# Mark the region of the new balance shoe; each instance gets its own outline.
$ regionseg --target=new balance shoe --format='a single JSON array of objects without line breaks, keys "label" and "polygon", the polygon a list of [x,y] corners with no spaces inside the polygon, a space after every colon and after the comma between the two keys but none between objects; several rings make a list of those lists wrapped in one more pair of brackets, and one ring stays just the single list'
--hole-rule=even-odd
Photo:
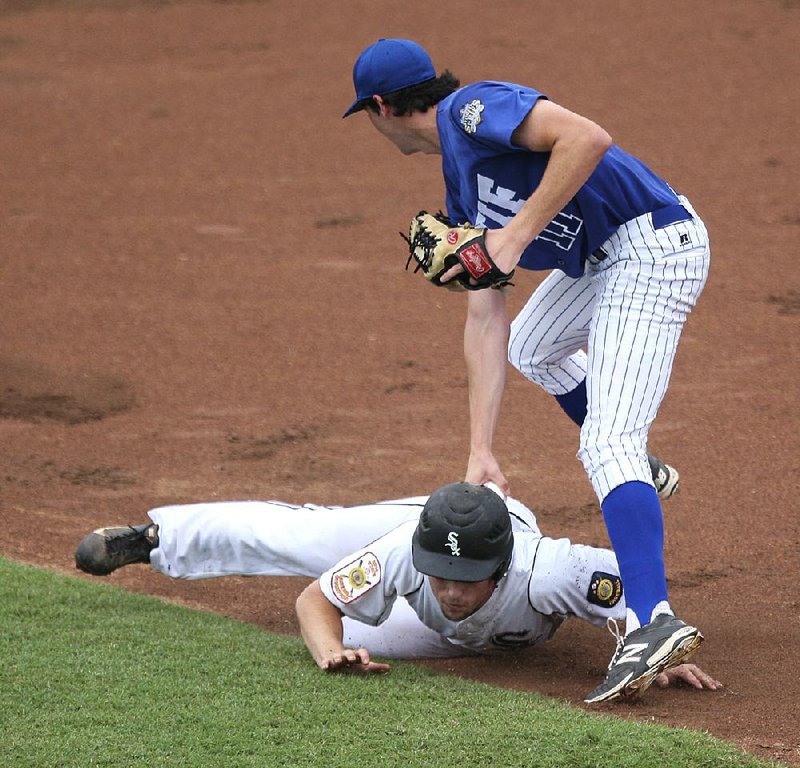
[{"label": "new balance shoe", "polygon": [[660,499],[665,500],[669,498],[679,490],[680,482],[680,478],[679,474],[675,468],[663,462],[658,458],[652,455],[648,455],[648,460],[654,484]]},{"label": "new balance shoe", "polygon": [[149,563],[151,550],[158,546],[158,526],[152,523],[135,526],[100,528],[89,534],[79,543],[75,555],[77,568],[92,575],[104,576],[123,566],[136,563]]},{"label": "new balance shoe", "polygon": [[584,702],[590,704],[612,701],[621,698],[627,698],[642,694],[664,670],[682,663],[695,652],[703,641],[703,637],[697,628],[686,624],[671,614],[661,614],[645,625],[633,631],[623,638],[619,634],[616,623],[609,619],[609,629],[617,638],[617,647],[608,668],[607,676],[603,683],[585,697]]}]

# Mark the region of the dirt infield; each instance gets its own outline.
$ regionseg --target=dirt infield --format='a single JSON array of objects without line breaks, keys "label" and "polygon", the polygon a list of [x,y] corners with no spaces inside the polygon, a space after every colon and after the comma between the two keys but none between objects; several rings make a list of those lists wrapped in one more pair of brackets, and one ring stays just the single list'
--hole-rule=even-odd
[{"label": "dirt infield", "polygon": [[[74,544],[97,524],[140,521],[152,505],[195,500],[262,498],[347,504],[425,492],[462,475],[466,458],[466,377],[461,353],[462,297],[437,291],[404,269],[404,248],[397,233],[418,209],[442,204],[438,157],[403,158],[360,117],[339,118],[351,99],[350,69],[356,53],[379,36],[415,37],[465,82],[485,78],[525,81],[603,125],[623,147],[644,158],[693,201],[712,233],[713,262],[709,284],[685,330],[668,396],[651,434],[651,448],[682,469],[683,491],[665,506],[671,597],[682,617],[699,625],[708,639],[697,660],[727,685],[725,692],[656,691],[612,714],[708,731],[759,755],[800,767],[800,612],[798,382],[800,296],[797,116],[800,3],[794,0],[567,3],[405,3],[53,1],[0,0],[0,180],[2,187],[0,306],[1,554],[73,574]],[[544,532],[605,545],[602,517],[575,454],[578,436],[553,402],[518,376],[511,375],[496,449],[516,494],[537,510]],[[568,625],[549,646],[516,659],[434,663],[443,670],[576,702],[601,677],[613,640],[598,629]],[[271,631],[295,633],[292,602],[305,580],[241,579],[174,584],[142,567],[115,573],[108,581],[256,623]],[[520,305],[542,275],[520,275],[512,300]]]}]

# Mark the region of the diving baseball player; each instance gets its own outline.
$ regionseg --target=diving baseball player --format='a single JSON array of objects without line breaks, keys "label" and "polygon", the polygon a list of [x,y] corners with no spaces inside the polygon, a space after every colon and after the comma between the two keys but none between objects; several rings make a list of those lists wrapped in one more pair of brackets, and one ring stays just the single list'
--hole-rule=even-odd
[{"label": "diving baseball player", "polygon": [[[675,644],[696,648],[703,640],[699,631],[676,618],[668,599],[664,561],[662,513],[646,438],[666,391],[681,330],[707,279],[710,253],[706,228],[689,201],[638,159],[613,144],[607,132],[593,122],[560,106],[532,87],[487,80],[464,86],[448,70],[438,76],[428,53],[411,40],[381,39],[362,52],[352,70],[356,97],[344,117],[363,110],[374,127],[404,153],[441,154],[448,217],[421,212],[413,217],[407,238],[412,260],[434,284],[467,293],[464,346],[469,382],[471,441],[465,480],[477,483],[492,481],[507,493],[509,486],[492,450],[503,395],[507,360],[551,395],[581,429],[579,456],[596,493],[626,589],[627,635],[611,662],[606,680],[585,698],[590,703],[612,700],[651,675],[641,663],[643,648],[656,666]],[[507,316],[507,288],[518,270],[551,270],[512,323]]]},{"label": "diving baseball player", "polygon": [[[484,487],[458,482],[439,489],[431,495],[352,507],[300,506],[273,501],[218,502],[160,507],[148,512],[151,522],[137,526],[102,528],[84,537],[76,551],[76,567],[96,575],[106,575],[122,565],[148,562],[157,571],[173,578],[200,579],[231,575],[297,575],[318,577],[299,597],[296,608],[304,641],[321,670],[352,667],[360,671],[385,671],[388,665],[371,661],[370,654],[391,658],[429,658],[505,652],[546,642],[571,614],[599,626],[625,618],[623,589],[613,552],[542,536],[533,513],[520,502]],[[661,685],[678,678],[696,687],[716,688],[720,685],[694,665],[684,665],[659,679]],[[653,670],[639,692],[683,658],[678,653]]]}]

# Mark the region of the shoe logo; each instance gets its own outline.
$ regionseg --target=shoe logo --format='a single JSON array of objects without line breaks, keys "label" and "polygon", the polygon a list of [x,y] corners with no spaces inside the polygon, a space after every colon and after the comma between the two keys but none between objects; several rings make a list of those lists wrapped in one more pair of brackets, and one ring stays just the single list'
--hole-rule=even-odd
[{"label": "shoe logo", "polygon": [[633,643],[626,647],[624,647],[615,664],[632,663],[642,661],[642,655],[649,645],[646,643]]}]

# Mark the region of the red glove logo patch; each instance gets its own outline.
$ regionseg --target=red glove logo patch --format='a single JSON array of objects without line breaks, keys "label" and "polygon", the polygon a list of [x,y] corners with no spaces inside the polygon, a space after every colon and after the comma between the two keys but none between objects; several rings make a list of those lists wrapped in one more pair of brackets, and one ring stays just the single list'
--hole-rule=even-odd
[{"label": "red glove logo patch", "polygon": [[460,251],[458,255],[465,268],[473,278],[477,278],[491,270],[491,262],[488,260],[486,252],[479,241],[470,244]]}]

